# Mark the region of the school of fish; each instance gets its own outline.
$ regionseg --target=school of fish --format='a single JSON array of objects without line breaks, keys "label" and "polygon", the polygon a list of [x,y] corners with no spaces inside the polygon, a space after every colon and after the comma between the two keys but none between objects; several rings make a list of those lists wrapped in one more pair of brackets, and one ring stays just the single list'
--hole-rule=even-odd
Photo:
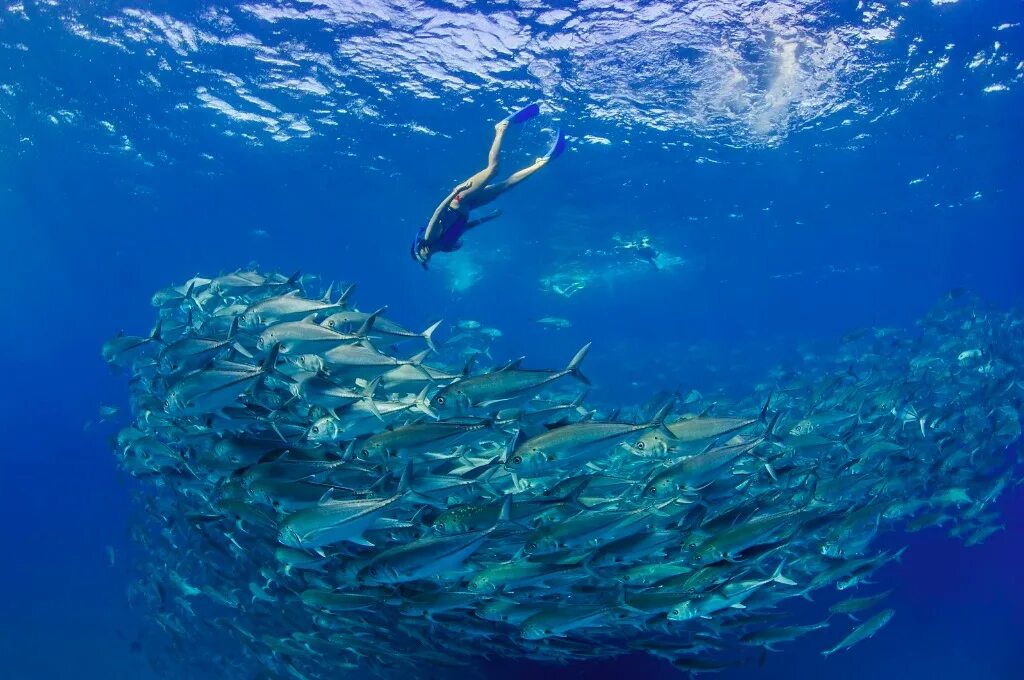
[{"label": "school of fish", "polygon": [[[114,448],[121,467],[139,480],[133,605],[145,608],[174,654],[150,658],[155,667],[216,667],[220,677],[331,678],[349,672],[420,677],[455,675],[483,656],[563,661],[645,652],[666,658],[683,672],[701,673],[742,663],[804,635],[820,635],[824,655],[846,649],[878,632],[895,614],[868,585],[874,572],[903,553],[875,545],[881,534],[943,526],[972,546],[1001,528],[995,501],[1022,478],[1017,448],[1024,391],[1024,316],[987,309],[966,293],[954,290],[910,331],[870,329],[847,335],[833,356],[805,354],[796,367],[777,370],[745,399],[667,396],[643,407],[594,408],[587,402],[586,347],[567,349],[565,366],[549,370],[527,368],[523,359],[491,367],[489,344],[501,332],[464,320],[442,345],[434,335],[441,323],[410,331],[384,315],[357,311],[351,290],[308,295],[313,279],[241,270],[212,279],[197,277],[153,295],[159,318],[150,334],[117,336],[103,346],[103,358],[130,375],[130,423],[117,433]],[[798,626],[785,619],[784,601],[828,588],[847,592],[821,619]]]}]

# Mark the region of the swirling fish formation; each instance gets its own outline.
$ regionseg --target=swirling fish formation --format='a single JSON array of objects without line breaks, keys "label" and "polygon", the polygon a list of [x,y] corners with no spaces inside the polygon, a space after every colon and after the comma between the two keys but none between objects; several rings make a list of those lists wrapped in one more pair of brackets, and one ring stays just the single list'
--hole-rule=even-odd
[{"label": "swirling fish formation", "polygon": [[[115,451],[121,466],[140,481],[139,576],[130,593],[168,636],[174,654],[154,655],[154,664],[187,663],[238,676],[328,678],[348,668],[384,675],[444,675],[486,656],[566,661],[642,651],[665,657],[683,671],[716,670],[828,625],[848,627],[835,618],[802,626],[780,624],[782,602],[826,588],[853,589],[902,552],[874,547],[880,534],[947,524],[970,546],[1000,529],[995,500],[1020,477],[1014,445],[1020,435],[1023,318],[985,309],[966,295],[952,294],[925,317],[913,333],[874,328],[847,336],[834,357],[806,356],[798,371],[778,371],[748,399],[713,404],[670,398],[647,409],[592,410],[586,402],[585,346],[560,370],[533,370],[516,361],[484,371],[464,362],[465,355],[487,356],[485,343],[498,332],[467,322],[440,348],[433,337],[438,324],[413,332],[377,313],[355,312],[349,295],[306,296],[301,278],[241,271],[160,291],[152,298],[160,317],[151,335],[115,337],[102,348],[107,361],[130,370],[132,423],[117,433]],[[842,637],[837,630],[824,654],[850,647],[888,623],[894,610],[882,609]],[[842,600],[831,611],[850,615],[879,606],[885,593]]]}]

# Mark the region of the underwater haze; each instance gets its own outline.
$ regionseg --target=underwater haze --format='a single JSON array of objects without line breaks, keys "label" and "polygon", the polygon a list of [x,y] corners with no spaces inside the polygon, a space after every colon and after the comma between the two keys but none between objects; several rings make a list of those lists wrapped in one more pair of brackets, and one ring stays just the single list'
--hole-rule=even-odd
[{"label": "underwater haze", "polygon": [[[2,498],[10,532],[1,565],[0,678],[488,677],[675,678],[706,670],[721,678],[1020,678],[1024,667],[1024,518],[1019,417],[1024,407],[1024,162],[1024,4],[997,0],[560,2],[552,0],[271,0],[232,4],[179,0],[136,3],[6,0],[0,7],[0,206],[5,330]],[[387,535],[293,545],[327,564],[285,569],[278,554],[289,513],[270,518],[273,531],[222,515],[227,488],[250,468],[201,469],[183,453],[193,437],[249,436],[277,417],[290,452],[360,472],[358,498],[397,499]],[[179,337],[221,342],[235,314],[284,293],[333,302],[348,283],[354,298],[328,310],[379,310],[416,337],[355,339],[433,379],[399,379],[345,368],[320,346],[302,352],[255,338],[284,318],[237,321],[231,337],[189,368],[249,382],[206,414],[174,400],[175,373],[156,354]],[[494,204],[501,217],[465,234],[460,250],[435,253],[426,270],[410,256],[410,244],[452,187],[484,167],[496,122],[537,100],[539,116],[508,128],[499,177],[543,157],[560,129],[567,149]],[[692,599],[705,607],[691,622],[643,609],[616,569],[663,561],[701,572],[672,531],[706,540],[777,512],[808,513],[718,557],[715,568],[736,570]],[[513,560],[566,568],[566,579],[500,593],[520,607],[599,607],[588,621],[542,631],[483,621],[476,601],[431,615],[389,609],[465,591],[473,575]],[[351,442],[422,423],[485,429],[421,451],[389,450],[394,461],[355,461],[346,439],[309,443],[318,417],[350,424],[349,406],[376,403],[408,410]],[[370,573],[386,546],[431,545],[445,509],[487,502],[495,519],[466,534],[455,573],[395,572],[390,583]],[[593,476],[566,494],[580,518],[611,516],[610,534],[570,540],[550,563],[529,556],[533,526],[507,520],[523,507],[578,476]],[[438,411],[437,390],[508,365],[560,371],[586,343],[585,385],[570,371],[539,387],[468,404],[454,416]],[[623,426],[607,451],[559,443],[573,463],[525,473],[512,462],[533,436],[586,424]],[[685,451],[671,439],[658,461],[636,450],[640,438],[691,417],[748,418]],[[730,444],[745,451],[650,505],[640,495],[663,469]],[[377,599],[349,611],[310,618],[298,594],[314,589]],[[488,486],[471,497],[426,493],[424,481],[456,476],[455,457]],[[123,436],[143,431],[180,456],[173,464],[139,465]],[[296,383],[316,374],[347,390],[343,407],[321,408]],[[766,648],[743,635],[824,621],[829,625]],[[871,638],[825,656],[859,625],[890,608],[896,613]],[[853,616],[828,610],[839,601],[890,592],[881,605]],[[144,342],[138,357],[100,354],[119,330]],[[706,602],[756,578],[745,609]],[[845,563],[856,576],[851,589],[809,583]],[[603,540],[652,538],[608,565]],[[828,454],[800,453],[801,423],[811,420]],[[351,487],[326,481],[310,508],[347,498]],[[849,531],[842,555],[828,554],[819,537]],[[900,452],[868,464],[869,448],[884,441]],[[528,420],[542,410],[537,396],[570,419]],[[644,517],[643,529],[622,533],[626,514]],[[153,296],[173,286],[173,304],[153,307]],[[418,335],[440,319],[432,348]],[[222,276],[256,271],[243,285]],[[859,511],[866,527],[842,522]],[[159,318],[163,335],[145,345]]]}]

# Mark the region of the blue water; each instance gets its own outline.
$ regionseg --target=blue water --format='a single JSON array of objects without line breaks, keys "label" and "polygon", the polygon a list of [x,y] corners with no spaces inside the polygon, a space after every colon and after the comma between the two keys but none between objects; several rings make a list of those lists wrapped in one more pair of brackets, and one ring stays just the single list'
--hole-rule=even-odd
[{"label": "blue water", "polygon": [[[101,343],[117,331],[139,332],[152,326],[151,293],[171,283],[258,263],[263,269],[307,272],[358,284],[361,309],[390,305],[389,314],[415,328],[434,319],[475,319],[505,332],[494,351],[559,366],[585,341],[594,341],[587,368],[599,402],[642,403],[660,389],[743,390],[807,346],[834,348],[843,332],[866,326],[908,327],[950,288],[964,286],[1004,309],[1024,301],[1024,163],[1024,5],[991,0],[860,7],[855,3],[638,3],[613,11],[559,2],[450,2],[358,4],[342,0],[217,7],[206,3],[7,3],[0,10],[0,285],[3,297],[2,515],[6,529],[1,567],[0,678],[158,678],[134,642],[145,623],[125,602],[131,562],[132,481],[116,469],[97,405],[126,405],[124,378],[112,375],[98,355]],[[798,641],[758,666],[723,672],[722,678],[1017,678],[1024,667],[1024,591],[1019,582],[1024,543],[1024,491],[1016,487],[1001,500],[1007,529],[969,549],[939,530],[887,538],[889,546],[910,545],[906,558],[878,575],[898,615],[882,633],[845,655],[824,660],[821,635]],[[409,259],[408,242],[450,187],[482,166],[495,121],[533,98],[546,102],[543,116],[510,134],[502,167],[506,173],[544,152],[557,125],[569,135],[569,151],[497,203],[504,215],[467,237],[463,250],[423,270]],[[651,657],[563,668],[506,661],[485,667],[490,677],[677,677],[675,669]],[[585,255],[645,232],[667,259],[662,270],[620,256]],[[587,285],[565,298],[544,284],[571,271]],[[547,331],[535,322],[545,316],[566,318],[571,328]],[[119,555],[111,568],[105,546]]]}]

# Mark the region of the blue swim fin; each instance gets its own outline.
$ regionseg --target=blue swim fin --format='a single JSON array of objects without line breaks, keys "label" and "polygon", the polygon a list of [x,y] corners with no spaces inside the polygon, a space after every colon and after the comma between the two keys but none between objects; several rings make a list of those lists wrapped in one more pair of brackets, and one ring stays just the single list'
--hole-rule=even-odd
[{"label": "blue swim fin", "polygon": [[566,148],[567,144],[565,137],[561,129],[558,129],[554,140],[550,148],[543,158],[550,160],[557,157],[563,153]]},{"label": "blue swim fin", "polygon": [[534,102],[509,115],[504,121],[510,124],[518,124],[523,123],[539,115],[540,111],[539,103]]}]

